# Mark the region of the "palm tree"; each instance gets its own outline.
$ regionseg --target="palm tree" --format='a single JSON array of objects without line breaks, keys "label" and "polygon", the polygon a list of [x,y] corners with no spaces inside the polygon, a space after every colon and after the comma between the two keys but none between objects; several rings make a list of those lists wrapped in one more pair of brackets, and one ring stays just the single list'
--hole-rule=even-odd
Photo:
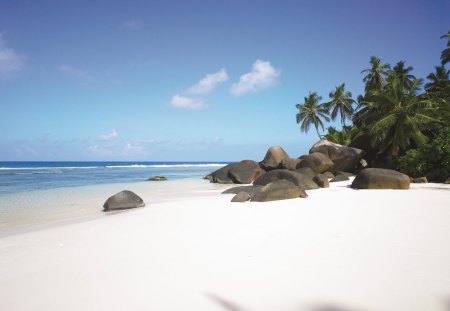
[{"label": "palm tree", "polygon": [[426,91],[431,92],[442,91],[447,87],[449,87],[450,69],[448,70],[447,71],[444,65],[440,66],[436,66],[435,69],[435,73],[430,73],[427,77],[427,79],[431,81],[425,85],[425,87]]},{"label": "palm tree", "polygon": [[365,112],[367,104],[363,95],[358,95],[356,108],[353,114],[352,118],[352,122],[356,127],[360,128],[364,127],[365,123],[366,123]]},{"label": "palm tree", "polygon": [[332,109],[331,115],[331,119],[334,120],[336,119],[338,112],[341,118],[341,122],[345,127],[345,119],[351,119],[354,110],[352,106],[355,102],[352,98],[352,93],[345,90],[345,83],[344,83],[337,87],[336,87],[334,92],[330,92],[329,95],[331,101],[325,104],[328,109]]},{"label": "palm tree", "polygon": [[366,92],[372,89],[381,90],[385,84],[385,80],[384,77],[386,76],[387,72],[390,68],[390,64],[381,64],[381,60],[373,55],[370,60],[371,68],[361,71],[361,73],[367,73],[363,80],[366,84],[365,88]]},{"label": "palm tree", "polygon": [[426,77],[430,82],[425,85],[425,89],[427,93],[423,95],[424,97],[436,100],[442,102],[441,108],[437,114],[436,117],[445,122],[448,123],[450,119],[450,70],[446,70],[445,65],[435,67],[435,73],[431,73]]},{"label": "palm tree", "polygon": [[448,31],[448,33],[442,36],[441,35],[441,39],[448,38],[447,44],[447,48],[442,51],[441,56],[441,64],[444,65],[450,62],[450,31]]},{"label": "palm tree", "polygon": [[429,123],[440,122],[433,115],[439,106],[435,100],[422,98],[416,95],[423,80],[418,78],[413,84],[410,89],[405,89],[399,78],[395,75],[390,82],[390,86],[383,90],[375,90],[370,92],[366,98],[370,110],[368,114],[372,118],[377,115],[376,120],[369,124],[368,128],[373,144],[378,146],[380,153],[384,152],[388,150],[394,158],[398,158],[400,150],[405,150],[413,140],[417,146],[425,143],[428,139],[421,131],[423,127]]},{"label": "palm tree", "polygon": [[414,83],[415,79],[417,78],[413,75],[409,74],[413,69],[414,68],[410,66],[406,68],[405,67],[405,61],[400,61],[394,66],[392,71],[388,72],[388,78],[389,80],[394,72],[398,77],[400,81],[405,89],[410,89]]},{"label": "palm tree", "polygon": [[361,129],[366,128],[370,124],[376,120],[377,120],[378,116],[376,108],[376,105],[368,100],[370,92],[365,96],[367,97],[358,96],[358,103],[355,111],[352,118],[352,123],[357,127]]},{"label": "palm tree", "polygon": [[320,125],[323,131],[324,128],[322,120],[323,119],[329,122],[328,111],[324,104],[320,104],[319,101],[323,98],[315,92],[312,93],[310,92],[308,97],[304,98],[304,104],[297,104],[296,107],[299,111],[296,115],[296,120],[297,124],[301,123],[300,130],[307,133],[312,123],[313,124],[320,139],[321,139],[318,129],[319,125]]}]

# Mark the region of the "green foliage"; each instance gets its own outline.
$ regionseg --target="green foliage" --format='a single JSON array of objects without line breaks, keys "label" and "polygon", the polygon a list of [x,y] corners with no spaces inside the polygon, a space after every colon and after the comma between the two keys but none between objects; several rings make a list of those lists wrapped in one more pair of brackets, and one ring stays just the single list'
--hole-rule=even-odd
[{"label": "green foliage", "polygon": [[418,79],[413,75],[409,73],[413,70],[413,67],[409,66],[410,67],[405,67],[405,61],[399,61],[393,68],[393,70],[388,71],[387,74],[387,83],[390,84],[392,79],[396,77],[398,78],[400,83],[402,84],[404,89],[410,89],[414,86],[414,82]]},{"label": "green foliage", "polygon": [[446,127],[441,129],[436,137],[428,144],[422,145],[416,149],[412,149],[406,152],[404,156],[400,157],[400,171],[413,177],[418,177],[425,176],[432,181],[442,182],[450,177],[450,127]]},{"label": "green foliage", "polygon": [[373,145],[377,147],[381,153],[388,151],[393,157],[398,157],[401,150],[406,150],[413,141],[417,147],[425,143],[429,140],[422,131],[429,123],[440,122],[433,115],[438,107],[437,103],[430,99],[422,99],[416,94],[420,87],[421,79],[416,79],[410,89],[405,89],[398,76],[394,73],[389,82],[384,89],[371,91],[367,94],[365,99],[369,109],[365,115],[366,119],[369,121],[367,126]]},{"label": "green foliage", "polygon": [[[433,138],[443,125],[450,124],[450,71],[443,66],[450,61],[450,49],[448,48],[442,52],[441,59],[443,65],[435,67],[435,72],[428,75],[424,91],[421,87],[423,80],[417,78],[411,74],[413,68],[400,61],[391,69],[391,65],[382,63],[381,59],[372,55],[370,59],[370,68],[363,70],[365,86],[365,94],[357,96],[357,103],[352,98],[352,94],[345,90],[344,82],[329,94],[330,101],[324,104],[318,103],[322,98],[315,93],[310,93],[303,104],[298,104],[297,123],[301,123],[300,130],[307,132],[312,123],[315,127],[320,138],[318,127],[324,128],[323,120],[330,121],[329,114],[333,121],[340,115],[340,120],[343,127],[340,132],[331,126],[327,128],[327,132],[323,137],[330,141],[343,145],[364,143],[359,148],[367,149],[369,158],[384,165],[390,161],[394,167],[402,154],[402,168],[417,175],[422,175],[427,172],[427,177],[436,178],[448,178],[448,161],[442,168],[435,164],[443,160],[437,149],[444,150],[444,146],[448,146],[449,131],[446,129],[447,137],[440,133],[438,146]],[[450,47],[450,32],[441,37],[448,39],[447,46]],[[346,119],[352,119],[353,126],[345,126]],[[448,159],[448,147],[444,153]],[[356,103],[356,110],[352,107]]]},{"label": "green foliage", "polygon": [[435,69],[435,73],[430,73],[427,77],[427,78],[430,82],[424,85],[427,92],[442,92],[446,90],[449,92],[450,84],[449,78],[450,76],[450,70],[446,70],[445,66],[443,65],[441,66],[436,66]]},{"label": "green foliage", "polygon": [[324,135],[324,138],[331,142],[346,146],[347,146],[351,143],[353,138],[355,137],[359,130],[356,127],[352,126],[344,126],[341,131],[336,130],[336,128],[331,126],[327,128],[327,134]]},{"label": "green foliage", "polygon": [[441,64],[444,65],[450,62],[450,30],[448,33],[442,36],[441,35],[441,39],[448,38],[447,44],[447,48],[442,51],[441,56]]},{"label": "green foliage", "polygon": [[300,129],[304,132],[308,132],[311,125],[313,124],[320,139],[321,137],[318,130],[318,128],[320,125],[323,131],[324,128],[322,119],[329,122],[328,111],[324,104],[320,104],[319,102],[322,98],[315,92],[312,93],[310,92],[308,97],[304,97],[304,103],[295,105],[298,110],[296,117],[297,124],[301,123]]},{"label": "green foliage", "polygon": [[371,68],[363,70],[361,73],[367,73],[363,80],[366,84],[365,88],[366,92],[370,90],[379,90],[383,88],[385,84],[385,78],[389,69],[390,69],[390,64],[382,64],[380,58],[372,56],[370,60]]}]

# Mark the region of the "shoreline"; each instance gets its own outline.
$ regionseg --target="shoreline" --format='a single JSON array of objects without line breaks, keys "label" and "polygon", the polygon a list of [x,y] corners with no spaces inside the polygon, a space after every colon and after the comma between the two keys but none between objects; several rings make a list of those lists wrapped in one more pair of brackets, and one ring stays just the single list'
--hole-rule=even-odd
[{"label": "shoreline", "polygon": [[[196,191],[205,191],[217,189],[226,189],[226,185],[211,184],[205,180],[197,178],[183,178],[159,182],[143,181],[131,183],[117,183],[55,188],[51,189],[37,190],[26,193],[20,193],[5,195],[0,203],[0,209],[3,213],[0,223],[0,237],[34,231],[52,227],[87,221],[108,216],[103,211],[103,204],[109,196],[126,189],[138,193],[143,199],[147,207],[155,203],[161,203],[171,199],[179,188],[183,188],[182,195],[187,196],[195,195]],[[128,212],[124,211],[113,212],[119,213]]]},{"label": "shoreline", "polygon": [[[207,180],[198,178],[181,178],[183,179],[168,180],[160,182],[148,181],[143,181],[131,183],[119,183],[88,185],[84,186],[65,187],[32,191],[31,198],[60,199],[62,194],[69,192],[74,194],[62,199],[70,199],[63,205],[59,202],[54,203],[42,202],[33,207],[29,204],[21,207],[22,211],[19,215],[9,215],[5,218],[6,212],[0,222],[0,238],[12,235],[30,232],[77,223],[95,220],[99,218],[106,217],[116,214],[131,212],[135,209],[107,212],[103,212],[103,204],[108,197],[123,190],[131,190],[143,198],[146,206],[138,209],[146,208],[152,205],[167,202],[178,202],[186,198],[197,197],[201,194],[229,196],[231,201],[233,195],[220,193],[239,184],[225,184],[211,183]],[[330,188],[322,188],[306,191],[309,195],[313,194],[314,199],[316,194],[325,191],[335,191],[339,188],[344,188],[351,191],[367,191],[348,188],[353,178],[349,181],[335,182],[330,184]],[[442,190],[450,191],[450,185],[439,183],[427,183],[419,184],[411,183],[409,191],[427,189],[435,191]],[[28,216],[23,219],[19,219],[29,208],[38,215]],[[0,205],[0,209],[5,210],[5,205],[10,204],[3,202],[3,206]],[[20,198],[21,195],[14,194],[10,197]],[[184,187],[182,192],[178,191],[176,187]],[[259,204],[256,202],[248,202],[245,204]],[[56,209],[53,216],[50,209]],[[371,192],[379,190],[368,190]],[[393,191],[391,190],[381,190],[382,191]]]},{"label": "shoreline", "polygon": [[179,187],[155,192],[155,196],[165,199],[157,202],[142,192],[146,207],[112,214],[95,219],[6,236],[0,239],[0,290],[3,294],[0,309],[11,310],[125,310],[188,310],[209,311],[232,310],[223,306],[236,305],[236,310],[269,311],[363,310],[372,311],[416,310],[443,311],[448,310],[450,281],[450,249],[449,207],[450,185],[436,184],[412,184],[410,190],[355,190],[347,187],[350,181],[331,183],[331,187],[308,191],[309,198],[266,202],[230,203],[232,195],[219,194],[233,185],[219,185],[200,180],[192,183],[178,183]]}]

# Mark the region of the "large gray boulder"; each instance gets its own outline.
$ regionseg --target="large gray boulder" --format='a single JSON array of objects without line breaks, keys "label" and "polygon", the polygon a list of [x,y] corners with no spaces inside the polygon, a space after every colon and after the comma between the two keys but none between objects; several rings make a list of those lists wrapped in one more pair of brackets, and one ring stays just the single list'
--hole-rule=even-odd
[{"label": "large gray boulder", "polygon": [[265,172],[265,171],[261,169],[257,162],[250,160],[244,160],[240,162],[235,163],[230,166],[229,173],[230,177],[233,179],[234,183],[245,184],[249,184],[253,182],[257,178]]},{"label": "large gray boulder", "polygon": [[281,168],[284,169],[293,170],[297,169],[297,168],[299,164],[302,160],[297,158],[285,158],[287,159],[282,159],[281,164]]},{"label": "large gray boulder", "polygon": [[352,188],[361,189],[409,189],[410,185],[410,180],[409,176],[399,172],[392,170],[388,169],[372,168],[367,168],[358,173],[353,182],[351,186]]},{"label": "large gray boulder", "polygon": [[263,186],[253,185],[251,186],[239,186],[228,189],[222,192],[222,194],[237,194],[241,192],[245,192],[249,194],[250,198],[253,197],[255,193],[259,191]]},{"label": "large gray boulder", "polygon": [[333,143],[327,140],[321,140],[313,145],[309,152],[310,154],[318,152],[323,154],[329,157],[334,164],[333,171],[340,170],[351,172],[355,173],[361,169],[361,163],[366,162],[361,162],[362,158],[365,154],[365,151],[355,148],[340,145],[340,144]]},{"label": "large gray boulder", "polygon": [[298,198],[302,195],[304,191],[297,186],[291,182],[286,180],[277,180],[267,184],[263,187],[255,194],[251,200],[253,202],[264,202],[289,199]]},{"label": "large gray boulder", "polygon": [[253,182],[254,180],[265,172],[263,169],[261,169],[257,162],[249,160],[245,160],[235,163],[231,163],[221,168],[206,176],[205,179],[209,179],[212,183],[230,184],[234,183],[243,184],[248,184]]},{"label": "large gray boulder", "polygon": [[128,209],[140,207],[144,207],[145,205],[144,201],[137,195],[133,191],[124,190],[112,196],[107,199],[103,206],[105,212],[110,211]]},{"label": "large gray boulder", "polygon": [[295,171],[302,174],[307,176],[311,179],[312,179],[317,175],[316,172],[309,167],[300,167],[302,168],[297,168]]},{"label": "large gray boulder", "polygon": [[274,181],[279,180],[286,180],[291,182],[302,189],[307,190],[314,189],[318,189],[319,187],[312,179],[307,176],[297,172],[283,169],[278,169],[267,172],[254,181],[253,185],[260,185],[264,186]]},{"label": "large gray boulder", "polygon": [[328,188],[329,186],[329,181],[327,177],[326,176],[322,174],[317,174],[319,175],[314,176],[313,180],[319,187],[324,188]]},{"label": "large gray boulder", "polygon": [[308,167],[312,169],[315,173],[323,173],[323,172],[331,170],[334,166],[334,164],[332,160],[326,155],[322,153],[316,152],[314,152],[307,155],[301,157],[302,161],[299,164],[299,168]]},{"label": "large gray boulder", "polygon": [[289,159],[289,157],[287,153],[283,150],[283,148],[276,146],[274,146],[269,148],[264,158],[260,163],[261,167],[265,169],[266,170],[271,170],[281,168],[281,164],[283,160]]},{"label": "large gray boulder", "polygon": [[227,184],[232,184],[233,180],[229,174],[232,164],[229,164],[217,170],[205,177],[209,177],[209,180],[214,183]]},{"label": "large gray boulder", "polygon": [[242,191],[238,193],[232,198],[231,202],[238,202],[243,203],[249,200],[250,200],[250,196],[247,192],[243,191]]}]

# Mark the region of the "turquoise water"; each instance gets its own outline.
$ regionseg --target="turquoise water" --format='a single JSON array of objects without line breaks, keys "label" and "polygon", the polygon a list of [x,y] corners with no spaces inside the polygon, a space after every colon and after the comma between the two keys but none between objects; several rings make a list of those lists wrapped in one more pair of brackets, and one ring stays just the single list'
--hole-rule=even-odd
[{"label": "turquoise water", "polygon": [[226,164],[219,162],[211,163],[213,162],[0,162],[0,199],[2,195],[38,190],[45,190],[66,187],[72,187],[92,185],[141,182],[152,176],[159,175],[163,175],[169,179],[200,178]]},{"label": "turquoise water", "polygon": [[[37,225],[44,225],[94,217],[103,217],[103,203],[109,196],[126,189],[136,192],[151,203],[170,199],[173,193],[186,192],[189,187],[205,188],[214,186],[201,178],[213,171],[225,165],[227,163],[195,162],[0,162],[0,237],[25,228],[33,228]],[[159,175],[169,178],[167,182],[147,182],[148,177]]]}]

